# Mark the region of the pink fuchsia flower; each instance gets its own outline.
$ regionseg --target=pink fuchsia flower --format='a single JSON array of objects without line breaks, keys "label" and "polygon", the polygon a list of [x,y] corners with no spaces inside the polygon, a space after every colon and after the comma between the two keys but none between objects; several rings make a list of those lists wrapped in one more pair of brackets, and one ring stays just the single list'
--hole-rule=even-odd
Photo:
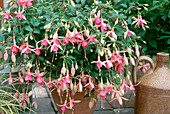
[{"label": "pink fuchsia flower", "polygon": [[64,81],[65,84],[70,84],[71,82],[71,80],[69,74],[69,70],[67,70],[67,73],[65,78]]},{"label": "pink fuchsia flower", "polygon": [[18,13],[16,12],[13,13],[17,14],[16,17],[16,18],[20,19],[18,20],[25,19],[26,21],[26,17],[23,15],[24,9],[21,13],[20,10]]},{"label": "pink fuchsia flower", "polygon": [[33,0],[27,0],[26,3],[26,4],[29,8],[32,7],[32,2],[31,1]]},{"label": "pink fuchsia flower", "polygon": [[78,103],[82,101],[78,100],[76,100],[76,101],[70,98],[72,97],[69,97],[69,98],[69,104],[68,102],[69,106],[69,109],[72,109],[74,107],[74,103]]},{"label": "pink fuchsia flower", "polygon": [[59,86],[63,86],[63,81],[62,74],[60,74],[60,78],[58,80],[57,85]]},{"label": "pink fuchsia flower", "polygon": [[30,103],[29,97],[25,94],[25,90],[24,89],[24,93],[20,94],[19,98],[20,104],[20,105],[24,107],[24,110],[29,102]]},{"label": "pink fuchsia flower", "polygon": [[139,25],[143,26],[143,25],[148,23],[144,20],[143,20],[141,15],[136,16],[139,18],[135,19],[134,23],[133,21],[132,24],[132,25],[136,23],[135,27],[136,26],[141,26]]},{"label": "pink fuchsia flower", "polygon": [[150,69],[150,64],[148,63],[145,64],[145,61],[141,62],[138,63],[141,65],[136,68],[139,69],[143,72],[144,72],[144,73]]},{"label": "pink fuchsia flower", "polygon": [[64,113],[66,110],[66,108],[70,109],[69,108],[67,105],[67,101],[66,99],[63,105],[59,105],[57,104],[60,108],[61,106],[62,114],[64,114]]},{"label": "pink fuchsia flower", "polygon": [[98,61],[94,61],[90,63],[97,63],[98,70],[99,69],[103,66],[101,65],[105,66],[104,61],[103,63],[100,59],[100,56],[98,56]]},{"label": "pink fuchsia flower", "polygon": [[107,30],[107,26],[110,30],[111,29],[110,25],[106,24],[102,22],[101,27],[101,31],[102,31],[106,32]]},{"label": "pink fuchsia flower", "polygon": [[50,51],[53,52],[51,51],[55,52],[59,51],[58,50],[59,47],[62,51],[62,47],[60,46],[58,41],[56,40],[58,39],[53,39],[53,45],[51,47]]},{"label": "pink fuchsia flower", "polygon": [[88,46],[88,42],[86,40],[82,40],[78,42],[80,42],[78,45],[78,49],[79,51],[81,44],[83,48],[86,48]]},{"label": "pink fuchsia flower", "polygon": [[25,80],[28,81],[32,81],[32,76],[30,76],[34,74],[32,73],[31,72],[30,68],[28,68],[27,72],[26,72],[22,70],[22,73],[26,74]]},{"label": "pink fuchsia flower", "polygon": [[12,73],[10,71],[9,75],[8,84],[13,84],[14,82],[12,77]]},{"label": "pink fuchsia flower", "polygon": [[108,56],[106,54],[105,59],[106,57],[106,61],[104,61],[105,67],[108,69],[110,69],[113,65],[109,59],[108,61]]},{"label": "pink fuchsia flower", "polygon": [[18,46],[14,44],[11,48],[13,53],[17,53],[19,48]]},{"label": "pink fuchsia flower", "polygon": [[43,78],[41,77],[45,75],[45,73],[44,72],[40,73],[40,72],[37,68],[35,71],[36,81],[37,83],[41,83],[44,82]]},{"label": "pink fuchsia flower", "polygon": [[24,6],[26,5],[26,0],[18,0],[19,3]]},{"label": "pink fuchsia flower", "polygon": [[50,40],[49,42],[47,33],[45,33],[45,37],[42,41],[41,39],[41,45],[42,45],[46,46],[50,44]]},{"label": "pink fuchsia flower", "polygon": [[106,97],[107,96],[107,92],[103,89],[102,89],[100,90],[99,91],[99,95],[102,101],[103,99],[103,102]]},{"label": "pink fuchsia flower", "polygon": [[105,19],[101,19],[100,16],[100,11],[98,11],[97,16],[95,13],[95,18],[92,19],[92,21],[95,21],[95,27],[97,25],[101,25],[102,23],[102,21],[108,21]]},{"label": "pink fuchsia flower", "polygon": [[110,93],[113,89],[113,85],[110,84],[108,78],[107,80],[107,84],[105,86],[107,90],[107,93],[111,94]]},{"label": "pink fuchsia flower", "polygon": [[114,27],[110,30],[112,31],[108,31],[106,34],[106,36],[111,36],[113,38],[109,38],[113,41],[116,41],[117,40],[117,36],[114,31]]},{"label": "pink fuchsia flower", "polygon": [[38,48],[35,50],[35,54],[39,56],[41,53],[40,49]]},{"label": "pink fuchsia flower", "polygon": [[9,18],[13,19],[13,18],[10,14],[10,10],[7,10],[6,13],[0,13],[0,15],[4,15],[4,19],[7,20],[11,19]]},{"label": "pink fuchsia flower", "polygon": [[132,31],[129,30],[127,26],[126,27],[126,32],[124,34],[124,39],[126,39],[126,37],[131,35],[131,34],[135,36],[137,35]]},{"label": "pink fuchsia flower", "polygon": [[90,109],[94,106],[94,102],[95,102],[92,97],[89,103],[89,107]]},{"label": "pink fuchsia flower", "polygon": [[33,49],[33,46],[32,46],[27,43],[26,43],[25,47],[26,46],[23,50],[22,48],[21,55],[23,53],[27,54],[32,53],[30,52],[34,50],[30,48],[32,47]]},{"label": "pink fuchsia flower", "polygon": [[88,75],[86,75],[85,76],[84,71],[82,71],[81,80],[82,82],[86,82],[88,77]]},{"label": "pink fuchsia flower", "polygon": [[49,77],[48,87],[52,88],[53,87],[53,83],[51,81],[51,77]]},{"label": "pink fuchsia flower", "polygon": [[89,83],[87,83],[84,87],[88,86],[89,89],[93,89],[94,87],[94,85],[92,81],[92,80],[91,76],[89,79]]}]

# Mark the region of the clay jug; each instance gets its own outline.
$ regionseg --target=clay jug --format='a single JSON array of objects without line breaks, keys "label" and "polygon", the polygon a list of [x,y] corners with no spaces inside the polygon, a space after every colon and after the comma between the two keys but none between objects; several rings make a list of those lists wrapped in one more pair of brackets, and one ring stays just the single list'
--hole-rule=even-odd
[{"label": "clay jug", "polygon": [[[141,56],[136,62],[136,64],[133,71],[133,79],[135,84],[137,84],[136,91],[135,111],[135,114],[170,114],[170,69],[168,69],[169,55],[168,53],[164,53],[160,52],[161,53],[157,53],[156,63],[157,61],[156,69],[152,59],[146,56]],[[146,74],[144,76],[137,80],[136,74],[137,68],[137,66],[140,61],[148,61],[151,65],[151,70]]]}]

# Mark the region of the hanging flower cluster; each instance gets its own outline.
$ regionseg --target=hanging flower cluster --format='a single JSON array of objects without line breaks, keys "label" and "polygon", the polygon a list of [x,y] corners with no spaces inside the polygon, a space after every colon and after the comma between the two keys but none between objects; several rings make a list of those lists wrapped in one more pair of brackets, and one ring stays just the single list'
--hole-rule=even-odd
[{"label": "hanging flower cluster", "polygon": [[[11,72],[7,81],[11,84],[17,81],[21,84],[26,84],[33,83],[51,88],[55,87],[59,95],[66,92],[66,99],[63,105],[59,105],[64,114],[66,109],[73,109],[75,103],[82,102],[71,98],[78,92],[87,91],[92,98],[89,104],[90,109],[94,104],[94,95],[93,91],[95,91],[98,97],[104,100],[108,94],[111,94],[111,100],[117,100],[120,105],[122,105],[123,99],[126,100],[123,96],[127,91],[135,89],[130,79],[130,73],[127,67],[130,63],[135,66],[135,59],[140,56],[139,47],[137,43],[139,39],[135,33],[131,30],[132,26],[129,27],[125,18],[121,15],[107,3],[108,7],[102,6],[102,4],[93,3],[91,7],[83,10],[71,0],[67,2],[63,1],[50,1],[54,4],[49,6],[46,2],[40,1],[34,6],[32,0],[20,0],[16,1],[13,1],[13,5],[4,13],[0,13],[0,15],[3,15],[5,20],[1,30],[5,37],[5,42],[7,46],[4,49],[4,61],[11,57],[11,66],[13,69],[15,65],[19,66],[24,63],[25,65],[23,70],[18,69],[19,75],[18,79],[13,79]],[[136,25],[142,26],[147,23],[143,20],[141,15],[138,15],[138,18],[132,24],[136,23]],[[22,56],[26,55],[19,65],[16,62],[18,56]],[[21,105],[25,105],[25,102],[28,102],[24,92]],[[45,82],[45,77],[48,77],[49,81]],[[14,9],[12,14],[10,9]],[[33,104],[37,105],[36,100]],[[7,27],[10,30],[6,30]]]}]

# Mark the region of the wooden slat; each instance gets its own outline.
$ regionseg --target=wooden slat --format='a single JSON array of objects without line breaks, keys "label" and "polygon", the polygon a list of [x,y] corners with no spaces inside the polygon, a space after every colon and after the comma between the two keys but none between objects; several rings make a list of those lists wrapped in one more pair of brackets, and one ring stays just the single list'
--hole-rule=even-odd
[{"label": "wooden slat", "polygon": [[3,0],[0,0],[0,6],[3,10],[4,6],[3,4],[4,4]]}]

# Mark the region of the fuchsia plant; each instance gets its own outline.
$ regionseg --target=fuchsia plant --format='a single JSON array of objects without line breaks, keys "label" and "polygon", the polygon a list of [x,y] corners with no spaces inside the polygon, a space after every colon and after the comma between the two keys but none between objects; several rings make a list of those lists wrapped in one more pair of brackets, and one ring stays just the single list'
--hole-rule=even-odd
[{"label": "fuchsia plant", "polygon": [[[148,23],[144,20],[143,20],[141,15],[132,23],[126,22],[126,18],[120,12],[115,10],[108,2],[104,7],[102,3],[94,2],[91,7],[86,6],[83,10],[82,6],[78,5],[72,0],[65,1],[65,0],[54,1],[52,0],[47,2],[39,1],[35,4],[30,0],[13,0],[6,13],[0,13],[4,18],[1,20],[5,20],[1,30],[1,34],[5,40],[1,43],[5,43],[4,52],[4,60],[10,57],[11,66],[17,66],[16,57],[24,55],[24,59],[20,64],[24,64],[24,68],[22,71],[18,70],[19,74],[18,79],[13,79],[10,72],[9,85],[18,80],[21,85],[26,84],[33,83],[40,86],[55,87],[60,96],[65,91],[67,94],[66,99],[63,105],[59,105],[64,114],[66,109],[71,109],[74,107],[74,103],[78,103],[81,101],[74,100],[70,97],[75,95],[77,92],[81,92],[88,89],[88,93],[91,98],[89,105],[90,109],[96,100],[95,101],[93,90],[97,93],[98,98],[105,99],[108,94],[111,94],[111,100],[117,100],[121,106],[123,102],[123,99],[126,100],[123,96],[127,91],[136,89],[129,78],[130,74],[127,67],[130,61],[131,65],[135,65],[135,60],[140,56],[139,47],[137,42],[140,41],[138,37],[132,29],[134,23],[139,26],[143,26]],[[27,92],[22,94],[22,97],[21,105],[25,105],[28,101]],[[47,83],[44,78],[48,77],[49,81]],[[48,2],[54,3],[49,6]],[[37,105],[36,100],[33,105]],[[10,28],[10,31],[6,30]]]}]

